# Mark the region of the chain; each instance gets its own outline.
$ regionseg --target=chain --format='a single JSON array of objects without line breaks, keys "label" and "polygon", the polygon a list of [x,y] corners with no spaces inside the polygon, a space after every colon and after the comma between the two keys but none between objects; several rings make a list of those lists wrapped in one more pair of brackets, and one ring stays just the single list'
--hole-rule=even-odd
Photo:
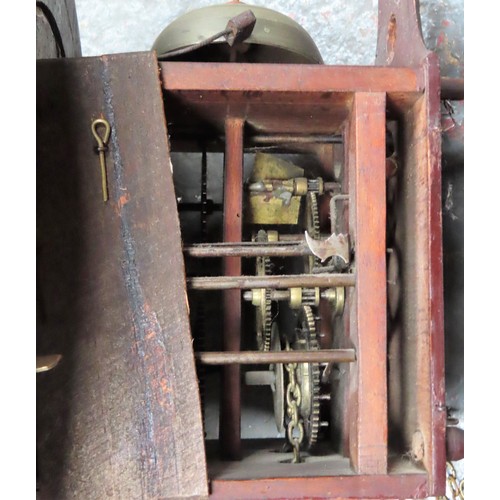
[{"label": "chain", "polygon": [[459,484],[458,482],[455,469],[451,462],[447,462],[447,481],[451,491],[453,500],[457,499],[464,500],[464,479]]},{"label": "chain", "polygon": [[[296,376],[297,363],[288,363],[285,366],[289,376],[289,382],[287,386],[286,396],[287,408],[287,414],[290,419],[287,428],[287,437],[293,448],[293,456],[292,463],[301,463],[300,452],[300,446],[304,437],[304,429],[302,419],[299,419],[299,405],[300,407],[302,397],[300,387],[297,381]],[[290,349],[287,342],[287,350]]]},{"label": "chain", "polygon": [[455,469],[451,462],[447,462],[446,467],[447,483],[452,496],[451,497],[445,496],[437,497],[441,500],[464,500],[464,479],[458,482]]}]

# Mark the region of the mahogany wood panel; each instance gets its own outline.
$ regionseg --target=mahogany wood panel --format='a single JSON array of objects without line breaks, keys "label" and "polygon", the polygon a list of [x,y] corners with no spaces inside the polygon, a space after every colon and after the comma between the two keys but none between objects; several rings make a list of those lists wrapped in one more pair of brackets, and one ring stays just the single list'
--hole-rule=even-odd
[{"label": "mahogany wood panel", "polygon": [[268,64],[243,64],[170,62],[160,62],[162,76],[163,88],[168,91],[212,91],[230,93],[243,91],[257,97],[262,93],[271,92],[385,92],[422,92],[424,82],[418,69],[401,67],[347,66]]},{"label": "mahogany wood panel", "polygon": [[[201,413],[189,324],[179,222],[170,163],[166,126],[156,59],[151,52],[90,58],[43,61],[37,62],[37,149],[38,353],[62,353],[60,367],[37,378],[37,456],[42,498],[178,498],[208,495]],[[90,123],[99,116],[107,119],[112,127],[107,160],[107,175],[110,199],[106,204],[102,200],[100,167]]]},{"label": "mahogany wood panel", "polygon": [[408,69],[419,67],[429,52],[426,47],[422,36],[419,7],[419,0],[384,0],[378,2],[378,30],[376,64],[391,67],[404,66]]},{"label": "mahogany wood panel", "polygon": [[429,352],[430,368],[429,404],[431,409],[431,456],[426,458],[426,465],[429,473],[430,490],[436,495],[445,494],[446,430],[445,358],[444,317],[442,214],[441,140],[441,115],[439,87],[440,77],[438,56],[431,52],[424,61],[424,72],[428,90],[425,95],[426,105],[426,131],[427,139],[426,158],[429,192],[429,239],[428,244],[429,266],[429,321],[428,326],[430,338]]},{"label": "mahogany wood panel", "polygon": [[444,364],[444,319],[441,198],[440,74],[438,57],[426,48],[422,36],[418,0],[385,0],[379,3],[378,37],[376,63],[394,67],[403,64],[414,68],[421,67],[425,91],[424,96],[411,106],[401,110],[399,120],[402,127],[401,158],[403,164],[396,230],[396,241],[402,257],[401,280],[403,285],[401,323],[401,329],[395,331],[400,335],[398,350],[400,381],[400,408],[402,419],[399,423],[406,446],[410,448],[413,434],[418,431],[423,435],[424,449],[423,462],[429,475],[429,495],[443,495],[445,491],[445,430],[446,422]]},{"label": "mahogany wood panel", "polygon": [[[223,241],[228,242],[242,242],[243,184],[243,138],[244,120],[237,118],[227,118],[225,129],[226,146],[224,168],[224,198]],[[220,437],[221,449],[224,455],[232,459],[239,459],[241,455],[241,390],[240,369],[239,365],[224,366],[223,377],[223,388],[221,392],[220,429]],[[223,346],[224,351],[239,351],[241,347],[241,292],[238,288],[224,291],[223,309],[224,319]],[[241,257],[225,257],[223,261],[223,268],[225,276],[241,276]]]},{"label": "mahogany wood panel", "polygon": [[407,450],[411,449],[413,436],[419,432],[423,441],[423,455],[422,462],[429,474],[429,487],[432,494],[443,494],[445,486],[445,434],[446,418],[444,364],[443,287],[441,200],[441,152],[438,61],[434,54],[429,54],[424,65],[428,79],[429,91],[402,116],[403,132],[403,166],[396,225],[396,243],[401,255],[402,308],[400,318],[402,328],[399,355],[402,386],[402,403],[404,412],[400,423]]},{"label": "mahogany wood panel", "polygon": [[387,423],[386,328],[386,253],[385,140],[385,127],[386,99],[384,93],[356,93],[348,126],[347,155],[349,174],[349,209],[351,242],[355,251],[356,287],[350,290],[350,337],[356,349],[358,361],[350,366],[349,407],[348,411],[350,455],[353,467],[359,474],[383,474],[387,472]]},{"label": "mahogany wood panel", "polygon": [[174,124],[169,131],[173,137],[204,136],[208,138],[219,135],[223,132],[226,115],[237,113],[245,118],[249,133],[335,134],[339,132],[352,104],[354,92],[387,92],[394,106],[406,106],[420,96],[424,89],[424,80],[421,68],[397,68],[344,66],[240,64],[161,62],[161,76],[168,104],[168,120]]},{"label": "mahogany wood panel", "polygon": [[251,480],[214,480],[210,481],[211,498],[218,499],[232,499],[232,500],[253,498],[257,499],[285,499],[306,498],[339,500],[346,499],[374,499],[378,500],[400,498],[427,498],[427,478],[425,474],[400,474],[398,475],[370,475],[348,476],[279,478]]}]

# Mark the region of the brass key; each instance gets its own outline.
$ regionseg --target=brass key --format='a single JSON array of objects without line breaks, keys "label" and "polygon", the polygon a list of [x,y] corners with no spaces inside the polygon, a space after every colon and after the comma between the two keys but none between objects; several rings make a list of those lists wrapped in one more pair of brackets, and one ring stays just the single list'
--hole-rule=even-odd
[{"label": "brass key", "polygon": [[[102,183],[103,201],[107,202],[108,200],[107,175],[106,170],[106,161],[105,154],[107,150],[107,144],[109,139],[111,126],[108,121],[104,119],[100,118],[93,121],[91,127],[92,132],[96,140],[98,145],[96,149],[99,155],[101,171]],[[102,138],[98,132],[98,128],[101,124],[104,128],[104,134]]]}]

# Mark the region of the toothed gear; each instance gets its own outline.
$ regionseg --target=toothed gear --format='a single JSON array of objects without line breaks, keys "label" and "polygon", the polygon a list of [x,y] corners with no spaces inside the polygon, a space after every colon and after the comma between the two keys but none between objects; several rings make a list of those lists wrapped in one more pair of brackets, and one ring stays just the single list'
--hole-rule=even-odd
[{"label": "toothed gear", "polygon": [[[272,312],[271,289],[265,289],[262,294],[259,306],[256,307],[256,321],[257,343],[258,349],[264,351],[269,351],[271,344],[272,318]],[[256,257],[256,275],[263,276],[271,274],[271,261],[269,257]],[[254,241],[261,242],[268,242],[267,232],[261,229],[253,239]]]},{"label": "toothed gear", "polygon": [[313,288],[303,288],[302,291],[302,305],[306,306],[317,307],[319,304],[319,289]]},{"label": "toothed gear", "polygon": [[[306,449],[311,449],[315,444],[317,440],[320,426],[320,369],[318,363],[299,363],[297,367],[297,379],[301,389],[302,399],[299,409],[299,413],[303,420],[305,437],[304,441]],[[292,346],[292,350],[306,350],[310,351],[319,349],[316,333],[315,320],[313,312],[310,306],[303,306],[300,314],[296,340]]]},{"label": "toothed gear", "polygon": [[[309,235],[314,239],[320,239],[320,226],[318,202],[316,193],[308,192],[306,198],[306,229]],[[321,262],[319,258],[311,255],[312,256],[306,257],[305,267],[306,266],[305,273],[311,273],[315,267],[321,267]]]},{"label": "toothed gear", "polygon": [[318,178],[316,179],[309,179],[308,182],[308,192],[312,192],[313,194],[320,193],[321,188],[322,190],[323,183],[322,179]]}]

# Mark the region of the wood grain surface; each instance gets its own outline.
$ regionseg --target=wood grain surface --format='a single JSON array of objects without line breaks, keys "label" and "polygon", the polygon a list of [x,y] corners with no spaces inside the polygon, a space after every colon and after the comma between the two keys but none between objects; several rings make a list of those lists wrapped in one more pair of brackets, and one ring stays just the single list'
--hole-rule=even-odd
[{"label": "wood grain surface", "polygon": [[[205,497],[208,493],[201,414],[190,332],[183,259],[164,112],[156,58],[151,52],[94,58],[39,61],[37,67],[37,152],[38,354],[58,352],[64,356],[58,368],[37,378],[37,464],[42,498],[166,498]],[[110,199],[106,204],[102,199],[100,167],[90,123],[99,116],[108,120],[112,128],[107,155],[107,176]]]},{"label": "wood grain surface", "polygon": [[387,470],[387,403],[386,344],[387,333],[386,312],[386,254],[385,139],[385,118],[386,98],[384,93],[356,93],[349,123],[347,146],[347,163],[349,171],[349,188],[350,198],[349,209],[351,241],[355,249],[356,287],[350,290],[350,338],[357,351],[357,362],[350,366],[349,413],[349,441],[351,462],[359,474],[385,474]]}]

